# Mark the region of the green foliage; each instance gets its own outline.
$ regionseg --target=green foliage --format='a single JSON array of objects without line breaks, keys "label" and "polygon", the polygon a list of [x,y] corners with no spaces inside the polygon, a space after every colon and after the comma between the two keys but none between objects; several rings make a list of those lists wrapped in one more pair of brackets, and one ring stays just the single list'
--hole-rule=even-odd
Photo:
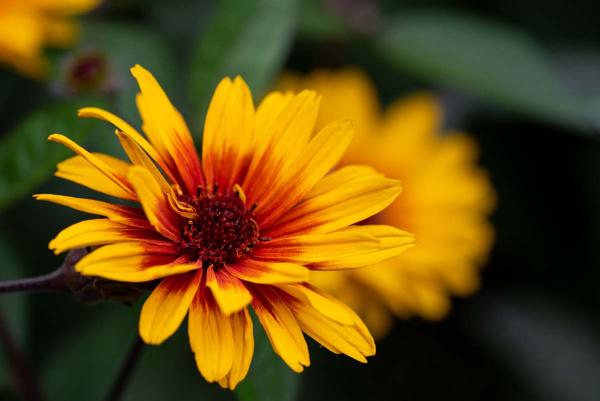
[{"label": "green foliage", "polygon": [[86,312],[94,314],[92,321],[76,330],[66,331],[58,343],[49,353],[41,372],[41,380],[50,400],[101,400],[106,393],[121,363],[137,333],[136,311],[132,308],[121,307],[114,304],[104,304]]},{"label": "green foliage", "polygon": [[31,195],[36,187],[52,174],[57,163],[64,159],[72,153],[61,145],[47,141],[47,137],[52,133],[64,133],[74,140],[79,142],[83,140],[90,131],[92,125],[77,118],[77,109],[83,104],[76,102],[65,102],[46,107],[31,114],[7,135],[0,140],[0,212],[20,197]]},{"label": "green foliage", "polygon": [[299,25],[299,34],[310,39],[340,39],[348,36],[349,30],[345,23],[340,17],[333,15],[327,11],[323,1],[317,0],[306,0],[301,2]]},{"label": "green foliage", "polygon": [[143,352],[132,381],[124,397],[125,401],[141,400],[148,401],[162,401],[166,400],[189,401],[230,401],[234,399],[232,391],[223,390],[217,383],[208,384],[197,370],[193,354],[190,348],[186,324],[185,321],[172,338],[159,346],[146,346]]},{"label": "green foliage", "polygon": [[515,29],[480,18],[453,12],[433,11],[429,12],[402,12],[388,19],[375,42],[380,54],[401,70],[469,94],[519,113],[529,115],[550,122],[573,128],[586,129],[585,115],[581,112],[581,100],[568,92],[553,70],[543,49],[525,34]]},{"label": "green foliage", "polygon": [[206,31],[201,32],[190,70],[190,94],[194,115],[204,116],[215,87],[224,76],[242,75],[251,87],[256,100],[260,99],[264,92],[273,82],[290,48],[293,38],[297,5],[297,0],[225,0],[220,2],[211,22]]},{"label": "green foliage", "polygon": [[297,397],[297,393],[300,380],[300,376],[289,368],[273,350],[263,328],[258,324],[257,319],[254,319],[255,350],[249,373],[245,380],[239,384],[235,391],[239,401],[294,401]]},{"label": "green foliage", "polygon": [[135,98],[138,88],[129,71],[135,64],[139,64],[150,70],[168,92],[170,97],[175,98],[178,91],[173,88],[176,84],[173,78],[175,76],[173,58],[163,37],[155,31],[133,23],[97,21],[91,21],[85,25],[84,35],[79,47],[83,50],[98,50],[108,58],[116,88],[115,99],[116,112],[122,117],[132,122],[140,121],[135,102]]}]

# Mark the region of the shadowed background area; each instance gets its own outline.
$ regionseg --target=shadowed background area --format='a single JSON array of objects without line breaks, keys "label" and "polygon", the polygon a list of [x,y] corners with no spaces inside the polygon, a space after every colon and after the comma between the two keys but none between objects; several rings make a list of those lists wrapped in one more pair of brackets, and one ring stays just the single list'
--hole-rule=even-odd
[{"label": "shadowed background area", "polygon": [[[33,201],[31,194],[43,192],[86,195],[85,190],[51,177],[56,163],[70,154],[45,139],[52,132],[65,132],[91,148],[121,155],[111,129],[102,123],[76,119],[76,109],[84,105],[104,106],[139,126],[128,68],[137,62],[152,70],[187,119],[199,144],[204,113],[215,85],[223,75],[243,74],[257,98],[275,86],[283,70],[307,73],[317,68],[360,67],[372,78],[384,106],[417,90],[430,90],[439,95],[445,111],[444,127],[468,132],[480,145],[480,163],[489,173],[498,198],[492,220],[496,233],[495,243],[481,275],[481,290],[469,298],[456,298],[446,319],[432,323],[416,317],[395,321],[389,334],[378,342],[377,354],[365,365],[329,353],[310,341],[312,364],[302,375],[295,375],[275,356],[258,324],[255,356],[248,378],[232,393],[206,383],[196,370],[183,329],[161,347],[145,347],[123,400],[360,400],[507,400],[592,401],[600,399],[600,272],[598,268],[600,233],[600,37],[595,2],[538,1],[514,2],[503,0],[482,4],[444,1],[278,0],[170,1],[106,0],[97,10],[81,18],[81,41],[69,50],[47,49],[50,66],[49,81],[36,81],[3,67],[0,76],[0,280],[48,273],[63,262],[46,249],[48,241],[63,227],[81,218],[77,212]],[[141,300],[130,306],[113,303],[85,306],[62,294],[9,294],[0,299],[1,312],[19,348],[29,356],[32,371],[48,400],[101,400],[135,338]],[[21,400],[4,351],[0,355],[0,400]]]}]

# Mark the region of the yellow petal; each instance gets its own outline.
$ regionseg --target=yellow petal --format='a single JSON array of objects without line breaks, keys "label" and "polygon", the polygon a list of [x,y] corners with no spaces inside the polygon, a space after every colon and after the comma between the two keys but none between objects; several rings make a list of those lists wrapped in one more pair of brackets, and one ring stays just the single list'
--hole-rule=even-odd
[{"label": "yellow petal", "polygon": [[211,291],[222,312],[228,316],[245,308],[251,301],[252,297],[249,291],[239,279],[233,276],[224,269],[219,269],[216,273],[212,266],[207,269],[206,281],[206,285]]},{"label": "yellow petal", "polygon": [[158,345],[170,337],[179,327],[183,321],[199,286],[202,273],[201,269],[197,271],[165,278],[161,282],[153,291],[144,304],[141,312],[139,324],[139,333],[141,338],[148,344]]},{"label": "yellow petal", "polygon": [[238,76],[232,81],[228,78],[224,78],[217,87],[211,101],[206,117],[203,138],[203,167],[207,183],[217,183],[220,187],[229,188],[234,184],[241,181],[239,175],[247,159],[252,141],[254,118],[254,107],[251,93],[243,79]]},{"label": "yellow petal", "polygon": [[277,286],[296,298],[308,303],[319,312],[330,319],[344,325],[352,325],[354,322],[354,315],[348,312],[348,308],[344,305],[324,292],[308,284],[287,284]]},{"label": "yellow petal", "polygon": [[150,224],[160,233],[171,240],[176,241],[180,240],[180,233],[181,221],[179,215],[176,214],[170,206],[165,193],[163,193],[159,184],[148,170],[138,166],[129,168],[127,177],[135,190]]},{"label": "yellow petal", "polygon": [[81,248],[119,242],[136,240],[141,239],[152,238],[152,232],[142,229],[135,228],[112,221],[108,219],[93,219],[79,222],[64,229],[49,243],[49,249],[53,250],[56,255],[71,249]]},{"label": "yellow petal", "polygon": [[102,0],[59,0],[61,1],[53,0],[29,0],[30,3],[47,11],[66,16],[77,14],[81,14],[90,11],[98,6]]},{"label": "yellow petal", "polygon": [[296,263],[306,265],[311,269],[324,270],[351,269],[372,265],[394,256],[397,256],[414,246],[415,240],[413,235],[390,226],[378,225],[361,225],[359,226],[351,226],[328,234],[309,234],[275,239],[256,249],[255,257],[263,260]]},{"label": "yellow petal", "polygon": [[297,205],[270,230],[265,230],[264,234],[275,238],[293,233],[309,232],[314,233],[328,233],[361,221],[376,214],[393,202],[402,190],[399,181],[386,178],[373,170],[355,166],[341,169],[326,177],[313,188],[302,202]]},{"label": "yellow petal", "polygon": [[256,111],[255,122],[256,131],[254,136],[255,148],[262,153],[267,146],[269,142],[273,139],[272,135],[269,135],[272,131],[271,127],[274,122],[279,120],[280,113],[286,108],[289,103],[295,96],[291,93],[271,92],[266,95],[259,105]]},{"label": "yellow petal", "polygon": [[260,294],[256,293],[252,303],[255,312],[269,339],[274,351],[278,354],[289,367],[296,372],[302,372],[304,368],[310,365],[310,359],[307,345],[298,322],[290,309],[286,305],[284,301],[280,299],[275,291],[268,293],[259,288]]},{"label": "yellow petal", "polygon": [[[275,189],[272,184],[281,180],[287,168],[296,162],[304,151],[313,131],[318,112],[319,99],[314,91],[305,91],[295,96],[287,95],[275,95],[267,97],[257,112],[257,121],[253,159],[248,169],[248,173],[243,185],[250,197],[249,202],[253,203],[263,199],[266,194]],[[273,115],[269,118],[264,116],[267,112]]]},{"label": "yellow petal", "polygon": [[87,255],[79,261],[75,267],[77,271],[84,275],[96,276],[123,282],[144,282],[179,274],[198,269],[200,266],[196,263],[187,263],[181,259],[177,259],[176,251],[172,244],[166,243],[159,245],[157,241],[153,243],[141,242],[124,242],[103,246]]},{"label": "yellow petal", "polygon": [[138,145],[154,160],[160,162],[160,158],[157,152],[152,146],[138,131],[125,121],[113,114],[100,108],[90,107],[79,109],[78,116],[84,118],[93,118],[106,121],[112,124]]},{"label": "yellow petal", "polygon": [[188,332],[191,348],[194,353],[197,366],[203,377],[209,382],[214,382],[223,379],[232,369],[234,357],[234,337],[232,327],[232,318],[222,313],[209,292],[202,287],[197,293],[191,305],[188,320]]},{"label": "yellow petal", "polygon": [[82,157],[118,186],[126,193],[129,195],[129,199],[136,200],[136,197],[127,180],[119,171],[114,169],[111,165],[86,150],[65,136],[58,134],[51,134],[48,139],[51,141],[59,143],[70,149]]},{"label": "yellow petal", "polygon": [[328,123],[341,118],[350,118],[356,125],[356,137],[348,152],[354,155],[364,151],[360,146],[363,138],[367,137],[373,133],[380,117],[380,110],[377,93],[373,84],[364,72],[355,68],[345,68],[334,71],[329,71],[321,69],[313,71],[306,77],[288,73],[284,74],[278,86],[283,89],[297,91],[303,89],[313,89],[323,97],[319,113],[319,118],[317,122],[317,130]]},{"label": "yellow petal", "polygon": [[230,372],[225,376],[219,380],[219,384],[224,388],[233,389],[244,379],[248,372],[252,358],[254,349],[253,325],[251,317],[247,308],[230,316],[232,328],[234,349],[232,366]]},{"label": "yellow petal", "polygon": [[294,167],[286,169],[279,182],[272,182],[273,189],[268,196],[261,200],[257,209],[257,219],[263,229],[268,230],[270,225],[275,224],[315,186],[338,162],[352,139],[353,131],[351,122],[343,120],[328,125],[311,140],[302,153]]},{"label": "yellow petal", "polygon": [[[132,200],[133,198],[131,194],[100,171],[81,156],[75,156],[58,164],[57,169],[56,176],[76,183],[96,191],[118,198]],[[126,176],[126,174],[129,164],[121,160],[104,154],[94,153],[93,155],[104,163],[108,165],[121,176]]]},{"label": "yellow petal", "polygon": [[24,8],[13,8],[12,12],[3,11],[0,15],[0,42],[4,51],[13,56],[27,60],[33,59],[41,55],[41,51],[44,43],[44,34],[43,27],[39,20],[38,16]]},{"label": "yellow petal", "polygon": [[357,321],[352,325],[344,325],[329,319],[311,306],[306,304],[294,303],[293,308],[295,315],[303,330],[310,336],[326,348],[335,353],[343,353],[356,360],[365,363],[367,362],[365,356],[372,356],[375,352],[374,340],[358,317],[349,310]]},{"label": "yellow petal", "polygon": [[121,131],[117,130],[116,134],[123,148],[131,161],[134,165],[142,167],[148,171],[159,185],[163,193],[168,193],[170,190],[170,186],[162,174],[143,149],[132,139]]},{"label": "yellow petal", "polygon": [[233,265],[222,268],[233,276],[244,281],[262,284],[291,283],[300,282],[304,282],[308,281],[310,272],[306,267],[297,264],[287,263],[264,262],[246,258]]},{"label": "yellow petal", "polygon": [[33,196],[37,200],[46,201],[61,205],[86,213],[104,216],[110,220],[119,223],[139,228],[151,227],[146,221],[140,209],[131,207],[123,206],[95,200],[68,196],[49,194],[37,194]]},{"label": "yellow petal", "polygon": [[141,92],[136,99],[143,121],[143,128],[151,143],[167,166],[169,171],[176,175],[177,182],[191,194],[195,193],[197,186],[203,184],[202,171],[199,157],[189,130],[182,116],[171,103],[166,94],[151,73],[138,64],[131,69],[131,73],[137,81]]}]

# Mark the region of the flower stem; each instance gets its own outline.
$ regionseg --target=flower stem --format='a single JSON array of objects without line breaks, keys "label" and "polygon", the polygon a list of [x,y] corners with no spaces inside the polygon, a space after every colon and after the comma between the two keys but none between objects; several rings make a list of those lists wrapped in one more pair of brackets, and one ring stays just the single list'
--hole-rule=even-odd
[{"label": "flower stem", "polygon": [[43,401],[47,398],[43,394],[36,378],[31,368],[28,358],[18,345],[13,336],[4,316],[0,314],[0,343],[5,352],[10,371],[11,379],[16,391],[24,401]]},{"label": "flower stem", "polygon": [[136,366],[144,344],[140,337],[138,335],[131,346],[121,366],[119,371],[112,384],[105,401],[118,401],[122,396],[132,376]]},{"label": "flower stem", "polygon": [[64,290],[64,286],[61,280],[63,271],[62,267],[51,273],[39,276],[28,278],[5,281],[0,281],[0,293],[30,292],[35,291],[51,291]]}]

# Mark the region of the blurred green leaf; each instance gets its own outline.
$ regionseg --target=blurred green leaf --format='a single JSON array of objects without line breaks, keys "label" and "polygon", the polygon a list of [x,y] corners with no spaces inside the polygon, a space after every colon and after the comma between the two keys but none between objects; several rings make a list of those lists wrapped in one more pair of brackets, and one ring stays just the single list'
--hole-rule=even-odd
[{"label": "blurred green leaf", "polygon": [[94,307],[80,306],[88,309],[87,313],[95,314],[94,320],[79,329],[66,332],[58,345],[51,350],[42,371],[43,384],[49,399],[58,401],[65,400],[101,400],[108,390],[114,378],[137,333],[137,311],[133,308],[118,306],[112,303],[108,303]]},{"label": "blurred green leaf", "polygon": [[174,400],[179,401],[200,401],[204,400],[217,401],[234,401],[233,392],[223,389],[216,383],[208,384],[198,371],[189,343],[188,334],[184,323],[170,339],[159,346],[148,346],[144,349],[132,381],[127,390],[124,401],[133,401],[137,400],[154,401]]},{"label": "blurred green leaf", "polygon": [[128,70],[136,64],[142,65],[152,73],[166,90],[173,101],[176,101],[176,95],[179,91],[174,80],[176,75],[174,61],[168,46],[162,36],[154,30],[129,22],[122,22],[90,21],[84,25],[84,34],[80,46],[80,50],[94,50],[99,51],[108,57],[116,87],[115,100],[117,110],[113,110],[132,123],[139,122],[139,117],[135,103],[135,96],[138,91],[138,86]]},{"label": "blurred green leaf", "polygon": [[305,0],[301,2],[300,9],[299,26],[298,28],[301,35],[310,39],[339,39],[349,35],[349,30],[342,18],[333,14],[325,9],[323,0]]},{"label": "blurred green leaf", "polygon": [[296,24],[297,0],[224,0],[219,3],[208,29],[202,32],[192,61],[190,80],[190,94],[194,115],[204,116],[214,89],[220,80],[226,76],[242,75],[249,85],[256,99],[260,99],[278,72],[291,45]]},{"label": "blurred green leaf", "polygon": [[[0,312],[17,344],[24,349],[27,347],[27,314],[27,300],[25,294],[13,294],[9,295],[3,295],[0,301]],[[11,245],[10,236],[4,229],[0,229],[0,259],[3,263],[0,272],[0,280],[10,280],[20,278],[23,272],[22,262]],[[9,385],[9,379],[7,369],[7,364],[4,351],[0,352],[0,392]]]},{"label": "blurred green leaf", "polygon": [[237,396],[240,401],[293,401],[297,399],[300,379],[300,375],[292,371],[273,350],[269,341],[262,327],[255,321],[254,327],[255,347],[254,355],[248,376],[238,386],[235,391]]},{"label": "blurred green leaf", "polygon": [[77,110],[83,103],[67,102],[53,105],[35,112],[23,121],[0,141],[0,212],[21,196],[30,196],[37,186],[52,174],[57,164],[71,154],[65,147],[48,141],[47,137],[52,133],[64,133],[74,140],[80,142],[86,137],[93,125],[77,118]]},{"label": "blurred green leaf", "polygon": [[375,40],[379,52],[398,68],[432,81],[475,96],[516,112],[572,128],[587,129],[585,115],[581,111],[581,100],[567,91],[551,66],[542,48],[526,35],[516,30],[487,20],[454,12],[406,12],[389,18]]}]

